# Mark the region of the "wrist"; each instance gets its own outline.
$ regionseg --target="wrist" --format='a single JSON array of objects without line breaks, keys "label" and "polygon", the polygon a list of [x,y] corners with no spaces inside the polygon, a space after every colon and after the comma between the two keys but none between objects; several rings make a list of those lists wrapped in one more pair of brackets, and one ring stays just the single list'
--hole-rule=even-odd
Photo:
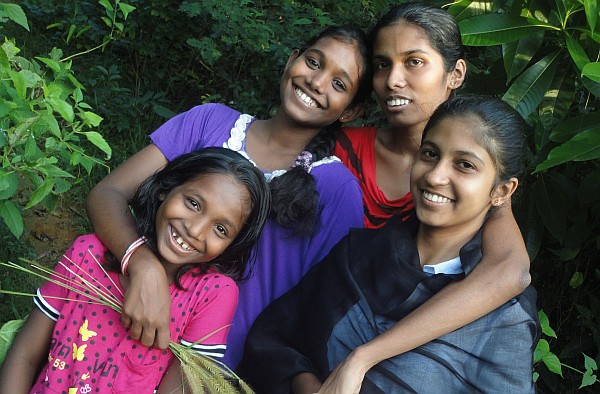
[{"label": "wrist", "polygon": [[131,254],[127,268],[127,276],[135,276],[142,271],[155,270],[159,267],[164,272],[160,263],[154,253],[146,244],[141,245]]},{"label": "wrist", "polygon": [[355,348],[348,357],[351,362],[360,368],[360,372],[366,374],[367,371],[382,360],[375,348],[374,350],[368,343]]}]

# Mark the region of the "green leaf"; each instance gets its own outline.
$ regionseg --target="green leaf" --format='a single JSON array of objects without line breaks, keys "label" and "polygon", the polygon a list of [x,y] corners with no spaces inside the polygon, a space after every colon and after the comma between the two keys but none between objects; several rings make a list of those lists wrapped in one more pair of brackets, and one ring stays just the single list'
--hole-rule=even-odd
[{"label": "green leaf", "polygon": [[555,238],[559,241],[563,239],[566,230],[567,212],[565,208],[569,203],[566,199],[560,183],[553,173],[550,173],[541,175],[533,186],[536,197],[535,201],[539,216],[546,227]]},{"label": "green leaf", "polygon": [[23,222],[22,217],[17,207],[13,201],[9,200],[0,201],[0,215],[11,232],[16,238],[20,237],[23,231]]},{"label": "green leaf", "polygon": [[114,9],[110,1],[106,0],[99,0],[98,3],[104,7],[107,11],[114,11]]},{"label": "green leaf", "polygon": [[510,81],[513,79],[524,70],[541,46],[544,36],[544,32],[539,32],[513,42],[503,44],[502,48],[504,64],[507,75],[507,80]]},{"label": "green leaf", "polygon": [[598,4],[597,0],[584,0],[584,3],[583,1],[586,17],[589,25],[591,29],[591,31],[594,31],[597,23],[598,13]]},{"label": "green leaf", "polygon": [[38,169],[42,172],[53,177],[60,178],[76,178],[71,174],[54,165],[48,165],[46,166]]},{"label": "green leaf", "polygon": [[35,139],[31,136],[29,136],[25,142],[24,157],[25,160],[30,162],[33,161],[39,157],[39,150],[37,147]]},{"label": "green leaf", "polygon": [[70,104],[63,100],[57,98],[49,97],[45,101],[51,106],[53,110],[60,114],[62,118],[71,123],[73,122],[74,118],[74,113],[73,108]]},{"label": "green leaf", "polygon": [[581,384],[579,387],[579,389],[595,384],[597,380],[597,376],[588,371],[586,371],[583,375]]},{"label": "green leaf", "polygon": [[545,94],[538,108],[541,122],[545,129],[554,131],[558,124],[567,116],[575,98],[576,90],[575,79],[571,73],[555,73],[554,78]]},{"label": "green leaf", "polygon": [[582,273],[580,272],[575,272],[572,277],[569,283],[570,287],[576,289],[574,288],[578,288],[583,283],[584,277]]},{"label": "green leaf", "polygon": [[538,362],[542,360],[543,358],[549,354],[550,354],[550,350],[549,343],[544,339],[540,339],[537,344],[534,353],[534,362]]},{"label": "green leaf", "polygon": [[550,140],[557,142],[565,142],[584,131],[591,129],[600,127],[600,113],[596,112],[592,112],[567,119],[556,126],[550,135]]},{"label": "green leaf", "polygon": [[36,57],[36,59],[42,62],[48,66],[52,71],[58,74],[62,71],[62,67],[60,62],[47,58],[40,57]]},{"label": "green leaf", "polygon": [[586,371],[594,371],[598,370],[598,369],[596,361],[585,354],[583,354],[584,358],[584,363]]},{"label": "green leaf", "polygon": [[126,20],[129,14],[136,9],[136,7],[123,3],[118,3],[119,7],[124,16],[125,21]]},{"label": "green leaf", "polygon": [[538,317],[541,327],[543,334],[544,334],[550,337],[557,338],[555,331],[550,327],[549,319],[548,317],[543,310],[539,310],[538,313]]},{"label": "green leaf", "polygon": [[593,81],[599,83],[600,83],[600,62],[592,62],[585,65],[582,70],[582,75],[587,77]]},{"label": "green leaf", "polygon": [[102,19],[108,27],[112,28],[112,22],[113,24],[112,20],[106,17],[101,17],[101,21]]},{"label": "green leaf", "polygon": [[0,7],[4,12],[9,19],[23,27],[28,31],[30,30],[28,24],[27,18],[25,14],[20,6],[16,4],[7,4],[3,3],[5,4],[0,4]]},{"label": "green leaf", "polygon": [[8,73],[10,76],[13,83],[15,89],[19,98],[24,99],[26,98],[26,90],[27,86],[26,81],[22,74],[18,72],[9,69]]},{"label": "green leaf", "polygon": [[586,64],[590,62],[589,58],[585,52],[585,51],[579,42],[572,37],[569,33],[565,33],[566,42],[568,50],[570,54],[578,69],[581,71]]},{"label": "green leaf", "polygon": [[62,136],[59,124],[55,117],[51,114],[46,112],[42,114],[42,119],[46,124],[53,135],[60,139]]},{"label": "green leaf", "polygon": [[55,182],[52,177],[46,177],[42,183],[32,194],[27,205],[26,205],[25,209],[28,209],[38,204],[51,192]]},{"label": "green leaf", "polygon": [[17,333],[18,333],[25,321],[26,320],[11,320],[2,325],[0,332],[0,364],[1,366],[6,356],[7,351],[11,346]]},{"label": "green leaf", "polygon": [[17,190],[19,185],[19,178],[17,174],[13,171],[9,172],[5,172],[4,170],[0,168],[0,200],[6,200],[13,196]]},{"label": "green leaf", "polygon": [[533,19],[529,19],[508,14],[485,14],[462,20],[458,23],[460,28],[463,44],[470,46],[487,46],[504,44],[524,38],[541,31],[552,29],[557,30],[554,27]]},{"label": "green leaf", "polygon": [[110,159],[110,158],[112,154],[112,150],[108,144],[105,140],[99,133],[95,132],[85,132],[81,133],[84,134],[90,142],[104,152],[107,156],[107,160]]},{"label": "green leaf", "polygon": [[80,113],[80,115],[79,115],[83,120],[85,124],[94,127],[96,127],[102,122],[103,118],[92,112],[87,111]]},{"label": "green leaf", "polygon": [[584,177],[581,181],[578,191],[578,199],[579,203],[583,206],[590,205],[595,202],[600,200],[600,170],[596,169],[595,171],[591,172]]},{"label": "green leaf", "polygon": [[294,26],[303,25],[308,25],[312,24],[312,20],[311,20],[307,18],[298,18],[300,19],[296,19],[293,23]]},{"label": "green leaf", "polygon": [[549,371],[550,371],[561,376],[562,378],[562,367],[560,361],[556,355],[551,353],[544,357],[541,361],[545,364]]},{"label": "green leaf", "polygon": [[596,127],[582,132],[576,135],[570,140],[551,150],[546,160],[538,165],[534,172],[540,171],[571,161],[585,161],[600,158],[600,127]]},{"label": "green leaf", "polygon": [[502,98],[519,112],[523,118],[527,118],[539,105],[553,80],[559,61],[559,52],[554,53],[546,56],[531,66],[518,77],[512,84]]}]

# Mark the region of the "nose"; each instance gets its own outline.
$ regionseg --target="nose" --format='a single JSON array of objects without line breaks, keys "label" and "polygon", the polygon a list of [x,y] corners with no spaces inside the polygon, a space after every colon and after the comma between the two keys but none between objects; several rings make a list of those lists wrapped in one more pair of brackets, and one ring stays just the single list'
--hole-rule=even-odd
[{"label": "nose", "polygon": [[393,90],[398,88],[402,88],[406,86],[405,74],[403,68],[399,66],[394,66],[396,67],[392,67],[388,75],[387,81],[387,85],[390,90]]},{"label": "nose", "polygon": [[314,72],[307,76],[306,81],[307,85],[314,91],[320,94],[324,92],[327,77],[326,73],[322,72],[322,70],[315,70]]},{"label": "nose", "polygon": [[209,229],[210,231],[210,226],[208,222],[199,218],[195,218],[186,221],[184,225],[188,236],[196,243],[195,248],[198,249],[203,246],[205,249],[206,240]]},{"label": "nose", "polygon": [[428,184],[434,186],[440,185],[444,185],[448,184],[449,180],[450,168],[451,163],[446,162],[442,161],[438,161],[435,166],[431,167],[429,171],[425,175],[425,179]]}]

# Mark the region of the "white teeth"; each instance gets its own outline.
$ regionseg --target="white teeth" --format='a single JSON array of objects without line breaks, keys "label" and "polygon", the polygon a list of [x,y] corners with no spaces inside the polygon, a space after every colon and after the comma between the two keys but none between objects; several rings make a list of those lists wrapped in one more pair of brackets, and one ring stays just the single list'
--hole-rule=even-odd
[{"label": "white teeth", "polygon": [[308,105],[313,108],[319,108],[319,105],[311,98],[299,89],[297,87],[295,90],[296,95],[304,102]]},{"label": "white teeth", "polygon": [[397,106],[406,105],[410,103],[410,100],[406,99],[394,99],[386,101],[386,102],[388,106]]},{"label": "white teeth", "polygon": [[427,192],[423,192],[423,194],[425,198],[426,199],[433,202],[440,203],[448,203],[452,201],[451,199],[441,196],[432,194]]},{"label": "white teeth", "polygon": [[184,241],[182,237],[178,235],[172,227],[172,232],[171,234],[176,243],[182,247],[183,250],[190,251],[196,250],[195,249],[191,247],[186,243]]}]

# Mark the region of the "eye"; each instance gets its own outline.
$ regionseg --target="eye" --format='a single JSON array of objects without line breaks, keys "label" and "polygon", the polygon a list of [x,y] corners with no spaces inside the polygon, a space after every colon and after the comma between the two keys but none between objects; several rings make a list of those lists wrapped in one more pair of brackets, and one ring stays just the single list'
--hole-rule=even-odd
[{"label": "eye", "polygon": [[374,65],[375,70],[383,70],[388,68],[389,66],[388,62],[382,61],[378,62],[377,61]]},{"label": "eye", "polygon": [[225,237],[229,236],[228,235],[228,232],[226,228],[224,226],[217,224],[215,227],[216,231],[221,235]]},{"label": "eye", "polygon": [[437,160],[439,157],[438,153],[434,150],[430,148],[422,148],[421,151],[420,155],[423,160],[428,161]]},{"label": "eye", "polygon": [[466,170],[476,170],[476,167],[471,163],[467,161],[462,161],[458,163],[459,167]]},{"label": "eye", "polygon": [[416,58],[409,58],[406,62],[407,66],[414,67],[416,67],[420,66],[425,63],[424,62],[422,59]]},{"label": "eye", "polygon": [[334,87],[337,89],[335,90],[346,91],[346,87],[344,83],[340,80],[336,79],[333,81]]},{"label": "eye", "polygon": [[306,57],[306,63],[310,69],[319,69],[320,67],[319,62],[315,59],[310,57]]},{"label": "eye", "polygon": [[197,201],[192,198],[187,198],[187,201],[190,206],[195,210],[200,210],[200,205]]}]

